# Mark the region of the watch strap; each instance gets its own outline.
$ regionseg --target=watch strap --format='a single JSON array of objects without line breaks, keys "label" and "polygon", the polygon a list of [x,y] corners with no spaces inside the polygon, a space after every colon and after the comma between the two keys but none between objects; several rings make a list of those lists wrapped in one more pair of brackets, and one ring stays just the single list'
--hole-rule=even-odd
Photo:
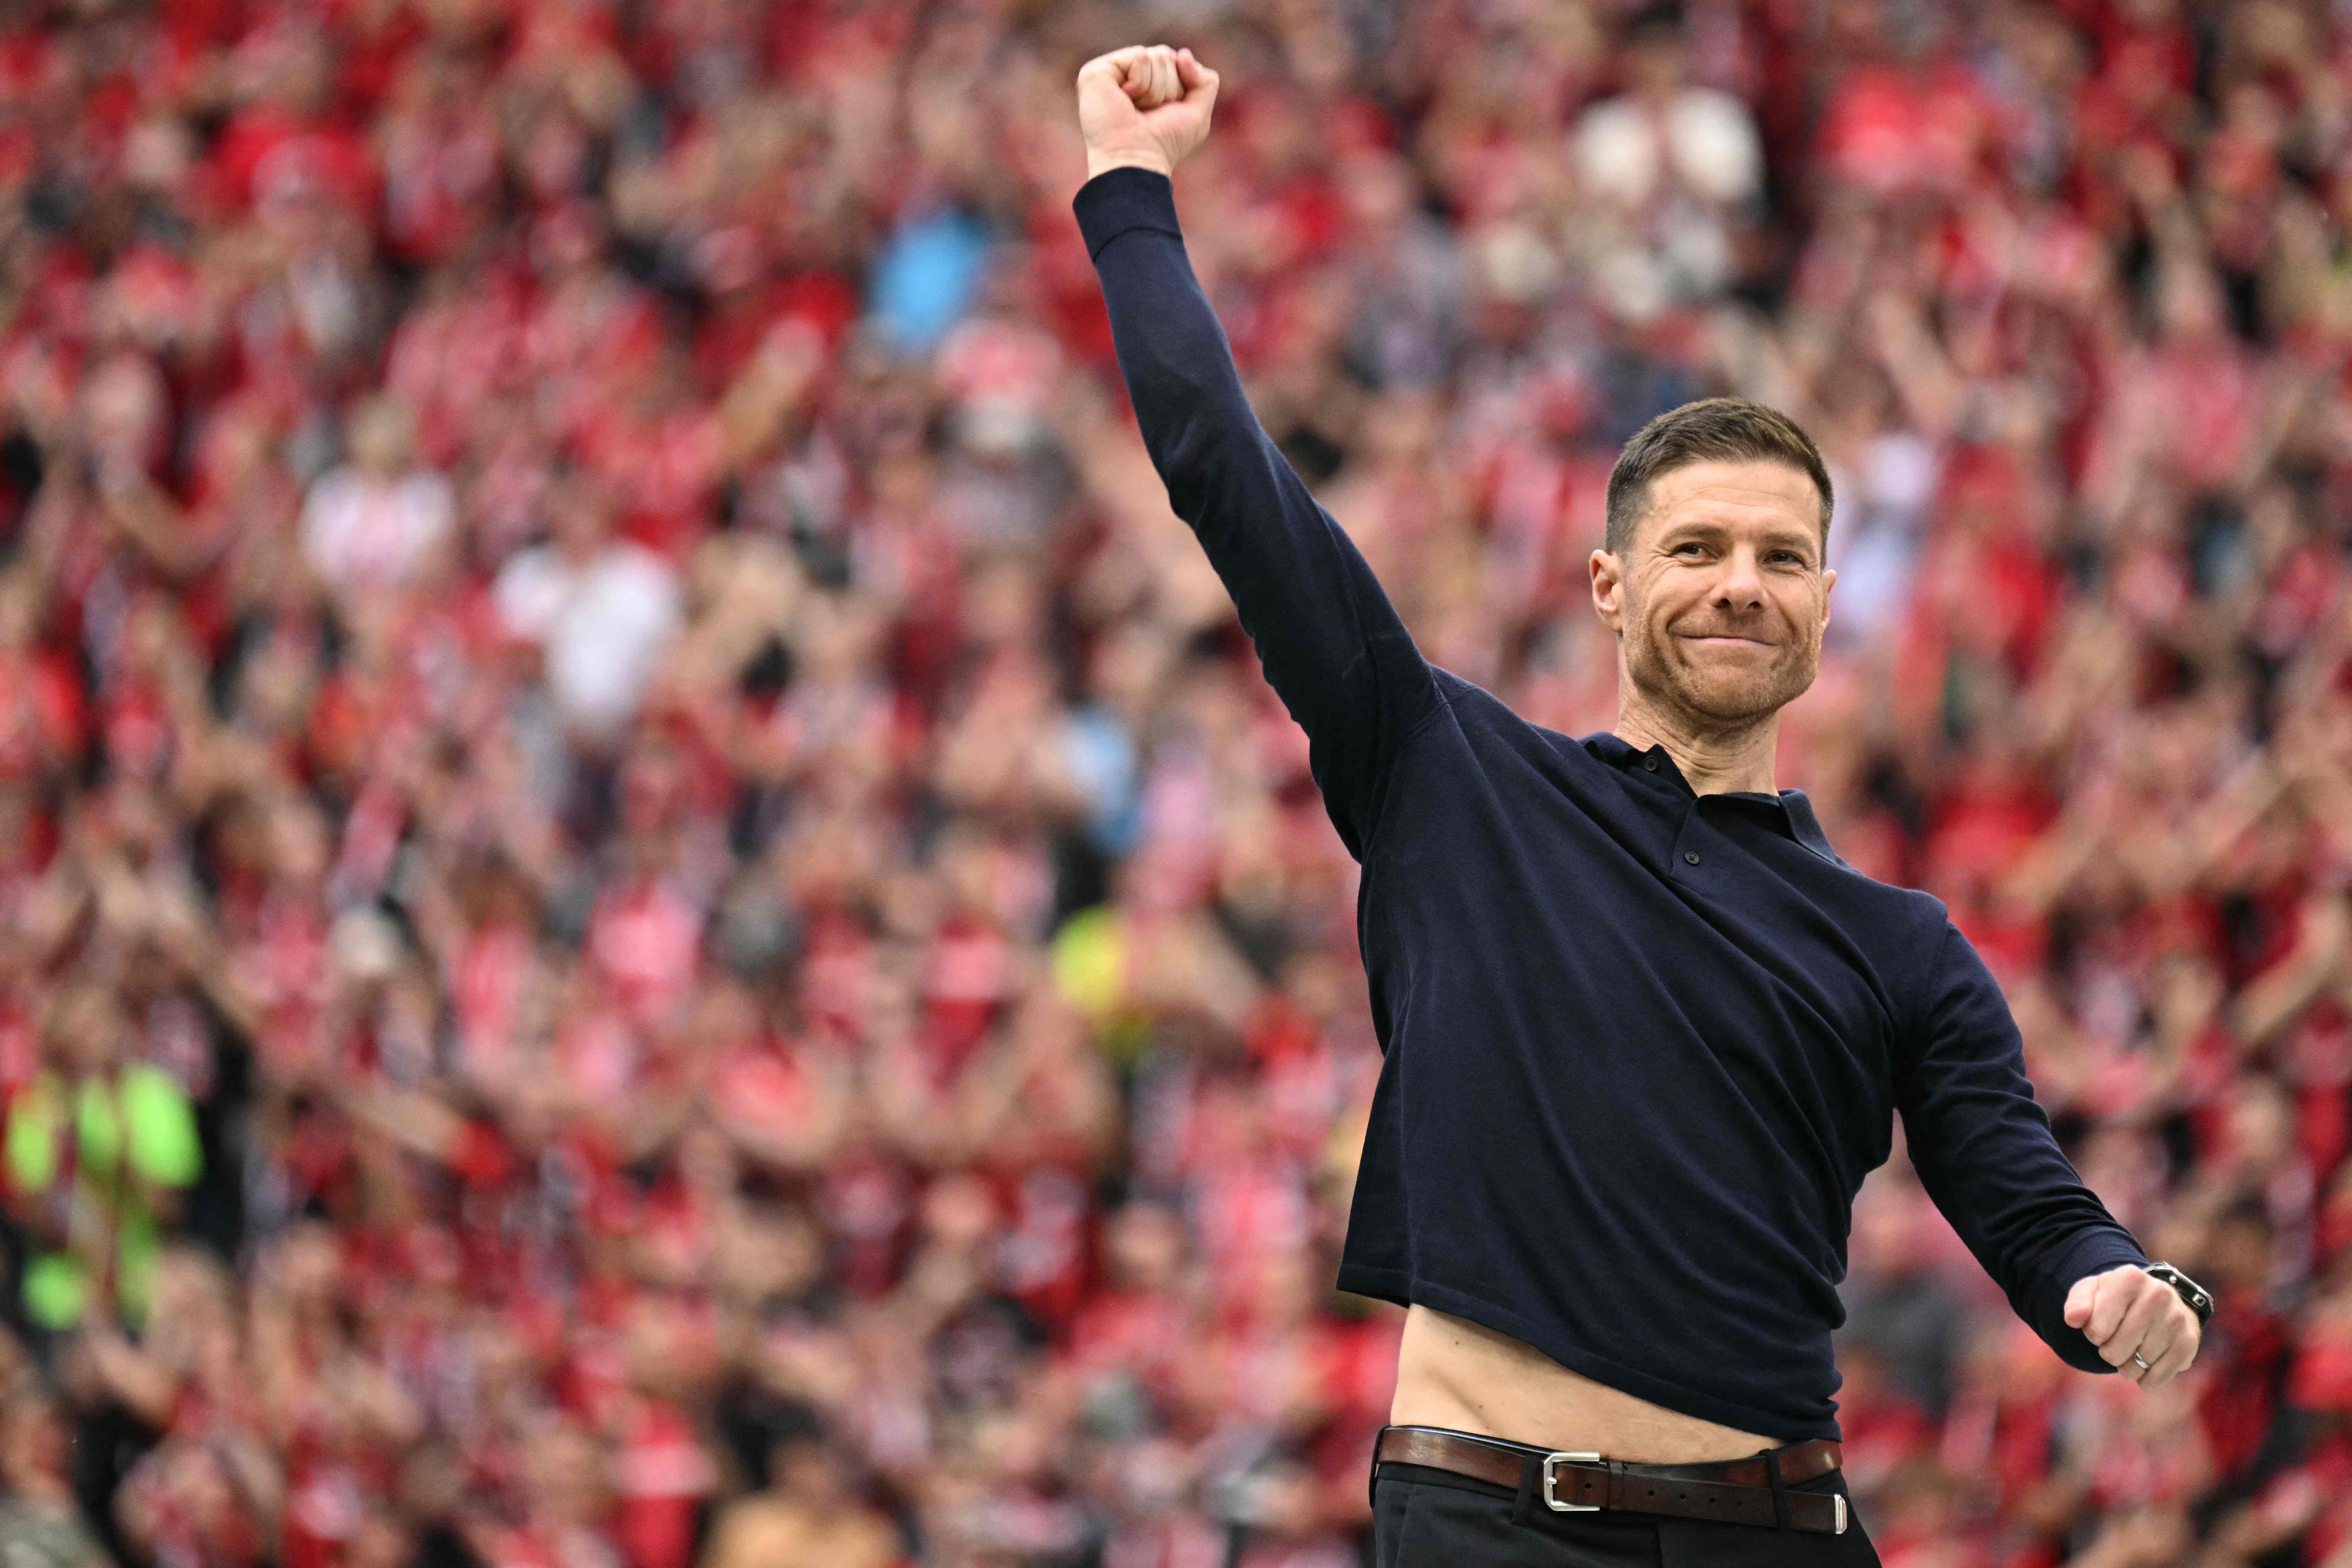
[{"label": "watch strap", "polygon": [[2146,1272],[2171,1286],[2198,1316],[2201,1327],[2210,1321],[2214,1309],[2213,1297],[2179,1268],[2168,1263],[2156,1262],[2143,1266]]}]

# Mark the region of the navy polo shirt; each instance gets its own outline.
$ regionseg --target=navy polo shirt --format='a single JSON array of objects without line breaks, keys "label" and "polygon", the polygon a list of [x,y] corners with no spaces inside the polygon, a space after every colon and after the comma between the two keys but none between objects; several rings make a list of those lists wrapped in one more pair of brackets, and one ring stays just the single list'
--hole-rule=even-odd
[{"label": "navy polo shirt", "polygon": [[1673,1410],[1783,1440],[1838,1436],[1832,1348],[1854,1192],[1890,1152],[1895,1116],[1926,1189],[2022,1318],[2072,1366],[2113,1371],[2061,1311],[2076,1279],[2147,1257],[2079,1180],[2032,1094],[2017,1029],[1996,983],[1936,899],[1862,876],[1834,855],[1801,792],[1695,794],[1667,753],[1602,733],[1578,739],[1525,721],[1488,691],[1423,660],[1362,557],[1281,456],[1246,404],[1224,335],[1187,261],[1167,176],[1122,168],[1088,180],[1073,204],[1108,307],[1118,359],[1153,465],[1231,594],[1271,685],[1310,739],[1310,766],[1334,826],[1362,868],[1356,918],[1383,1058],[1338,1281],[1343,1289],[1457,1314],[1521,1341],[1579,1373]]}]

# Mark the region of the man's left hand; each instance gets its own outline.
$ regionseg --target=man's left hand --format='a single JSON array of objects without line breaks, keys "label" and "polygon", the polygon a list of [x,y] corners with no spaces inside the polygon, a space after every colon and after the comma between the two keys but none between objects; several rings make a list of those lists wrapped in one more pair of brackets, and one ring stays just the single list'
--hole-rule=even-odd
[{"label": "man's left hand", "polygon": [[2197,1315],[2171,1286],[2128,1264],[2078,1279],[2069,1290],[2063,1314],[2065,1323],[2082,1331],[2105,1361],[2145,1389],[2161,1388],[2194,1363],[2202,1333]]}]

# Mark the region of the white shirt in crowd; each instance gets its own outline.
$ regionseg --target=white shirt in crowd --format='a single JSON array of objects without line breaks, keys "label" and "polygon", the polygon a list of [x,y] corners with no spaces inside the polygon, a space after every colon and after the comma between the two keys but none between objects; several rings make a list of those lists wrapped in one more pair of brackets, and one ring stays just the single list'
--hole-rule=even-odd
[{"label": "white shirt in crowd", "polygon": [[1612,99],[1589,108],[1575,127],[1573,142],[1578,176],[1584,189],[1631,208],[1645,205],[1666,175],[1682,190],[1703,201],[1731,205],[1755,197],[1761,186],[1763,153],[1752,113],[1739,99],[1717,89],[1693,86],[1683,88],[1661,111],[1632,97]]},{"label": "white shirt in crowd", "polygon": [[541,645],[547,685],[559,711],[572,726],[589,734],[611,736],[630,721],[662,656],[679,630],[683,616],[683,591],[676,571],[659,555],[633,542],[613,542],[585,565],[566,560],[552,545],[522,549],[507,563],[493,585],[493,605],[511,634]]},{"label": "white shirt in crowd", "polygon": [[1580,185],[1598,202],[1586,242],[1596,284],[1612,306],[1633,320],[1647,319],[1675,300],[1712,299],[1731,280],[1736,260],[1726,216],[1760,194],[1763,168],[1760,141],[1752,114],[1741,100],[1719,90],[1694,86],[1682,89],[1663,103],[1630,95],[1608,100],[1586,110],[1571,133],[1571,149]]},{"label": "white shirt in crowd", "polygon": [[302,548],[314,571],[331,590],[342,596],[402,584],[456,526],[456,497],[446,476],[421,468],[387,479],[348,465],[329,471],[315,482],[306,499],[299,523]]}]

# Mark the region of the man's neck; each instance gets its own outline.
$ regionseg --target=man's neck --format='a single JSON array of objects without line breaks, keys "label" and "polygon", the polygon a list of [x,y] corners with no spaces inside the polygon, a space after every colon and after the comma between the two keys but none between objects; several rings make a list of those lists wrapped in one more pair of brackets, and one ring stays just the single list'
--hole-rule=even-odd
[{"label": "man's neck", "polygon": [[1774,771],[1779,712],[1734,729],[1699,729],[1640,700],[1622,700],[1613,733],[1636,748],[1663,745],[1696,794],[1742,792],[1777,793]]}]

